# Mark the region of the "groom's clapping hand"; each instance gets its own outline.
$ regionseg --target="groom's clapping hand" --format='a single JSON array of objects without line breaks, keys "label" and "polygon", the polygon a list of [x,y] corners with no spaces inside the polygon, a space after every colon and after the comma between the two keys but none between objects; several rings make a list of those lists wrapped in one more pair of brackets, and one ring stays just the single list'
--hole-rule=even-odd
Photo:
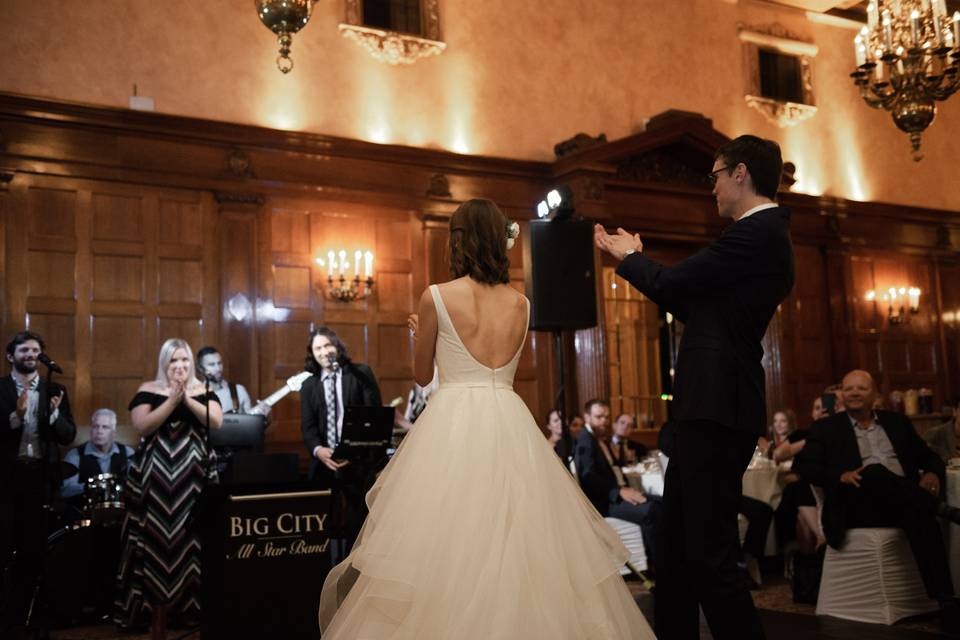
[{"label": "groom's clapping hand", "polygon": [[594,230],[595,244],[600,249],[609,253],[618,260],[623,260],[626,255],[633,253],[642,253],[643,249],[643,244],[638,234],[630,234],[622,228],[618,228],[616,235],[608,234],[601,224],[596,224]]}]

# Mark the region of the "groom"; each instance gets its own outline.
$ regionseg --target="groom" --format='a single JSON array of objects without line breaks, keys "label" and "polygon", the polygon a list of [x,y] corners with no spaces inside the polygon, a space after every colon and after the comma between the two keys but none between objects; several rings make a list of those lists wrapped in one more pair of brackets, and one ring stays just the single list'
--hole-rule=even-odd
[{"label": "groom", "polygon": [[794,261],[789,229],[789,211],[774,202],[783,170],[780,149],[775,142],[747,135],[731,140],[717,151],[710,177],[720,216],[733,219],[720,237],[702,251],[669,268],[645,256],[640,238],[619,229],[615,236],[596,225],[595,244],[621,262],[616,273],[686,325],[679,349],[674,386],[673,419],[678,423],[666,472],[662,520],[656,558],[658,581],[655,614],[657,637],[667,640],[699,638],[699,604],[716,640],[764,638],[764,633],[748,591],[737,580],[738,535],[737,512],[742,491],[741,478],[766,427],[762,339],[772,316],[794,283]]}]

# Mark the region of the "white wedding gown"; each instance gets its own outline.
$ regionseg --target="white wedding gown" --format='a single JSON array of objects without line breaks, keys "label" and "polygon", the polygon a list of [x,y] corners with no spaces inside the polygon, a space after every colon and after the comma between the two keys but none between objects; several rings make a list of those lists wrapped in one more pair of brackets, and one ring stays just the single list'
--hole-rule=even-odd
[{"label": "white wedding gown", "polygon": [[644,639],[655,637],[617,571],[629,556],[619,539],[584,496],[577,483],[548,444],[523,401],[511,388],[520,352],[505,366],[493,370],[474,359],[460,340],[435,285],[430,287],[438,317],[436,356],[441,385],[367,496],[369,514],[352,553],[331,571],[323,587],[319,614],[323,640],[557,640]]}]

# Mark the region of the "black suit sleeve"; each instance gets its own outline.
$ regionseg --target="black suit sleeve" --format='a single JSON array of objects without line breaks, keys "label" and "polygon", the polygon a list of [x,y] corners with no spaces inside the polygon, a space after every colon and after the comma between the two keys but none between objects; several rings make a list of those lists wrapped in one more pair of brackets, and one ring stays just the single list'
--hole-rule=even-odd
[{"label": "black suit sleeve", "polygon": [[811,426],[807,434],[806,443],[802,451],[795,459],[792,469],[805,480],[809,483],[827,490],[832,490],[838,487],[843,470],[838,471],[831,467],[828,452],[830,447],[829,426],[828,421],[818,421]]},{"label": "black suit sleeve", "polygon": [[683,322],[688,310],[682,301],[692,297],[708,294],[741,281],[756,270],[756,257],[764,252],[768,234],[763,231],[759,221],[750,219],[731,225],[722,236],[701,251],[672,267],[667,267],[639,253],[626,257],[617,270],[618,274],[656,303],[668,309]]},{"label": "black suit sleeve", "polygon": [[305,380],[301,388],[300,398],[301,402],[301,428],[303,440],[311,458],[316,447],[325,445],[321,436],[319,408],[315,403],[316,390],[319,379],[316,375]]},{"label": "black suit sleeve", "polygon": [[605,501],[610,504],[614,504],[620,501],[619,489],[614,481],[612,488],[609,479],[609,475],[605,473],[598,460],[598,456],[601,454],[593,438],[578,438],[574,454],[576,470],[581,487],[593,503]]}]

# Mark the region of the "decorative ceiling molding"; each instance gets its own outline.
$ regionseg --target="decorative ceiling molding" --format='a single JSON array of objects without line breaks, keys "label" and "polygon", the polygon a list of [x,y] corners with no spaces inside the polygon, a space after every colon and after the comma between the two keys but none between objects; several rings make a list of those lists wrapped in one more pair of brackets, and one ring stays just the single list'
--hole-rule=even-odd
[{"label": "decorative ceiling molding", "polygon": [[439,20],[439,0],[421,0],[422,35],[416,35],[384,30],[363,25],[361,0],[346,0],[346,20],[338,26],[341,34],[357,43],[368,51],[375,59],[392,65],[403,64],[411,64],[422,58],[443,53],[447,44],[441,40]]},{"label": "decorative ceiling molding", "polygon": [[794,126],[812,117],[817,111],[817,106],[775,100],[753,95],[746,95],[745,100],[748,106],[755,108],[771,122],[781,128]]},{"label": "decorative ceiling molding", "polygon": [[[812,80],[812,59],[818,54],[818,47],[812,43],[811,39],[792,32],[779,23],[773,23],[761,25],[747,25],[741,22],[738,26],[738,37],[743,42],[744,60],[748,85],[744,97],[748,105],[761,113],[767,120],[781,128],[794,126],[814,116],[817,111]],[[796,56],[800,64],[802,103],[790,102],[764,97],[761,88],[759,56],[759,49],[772,49],[782,54]]]}]

